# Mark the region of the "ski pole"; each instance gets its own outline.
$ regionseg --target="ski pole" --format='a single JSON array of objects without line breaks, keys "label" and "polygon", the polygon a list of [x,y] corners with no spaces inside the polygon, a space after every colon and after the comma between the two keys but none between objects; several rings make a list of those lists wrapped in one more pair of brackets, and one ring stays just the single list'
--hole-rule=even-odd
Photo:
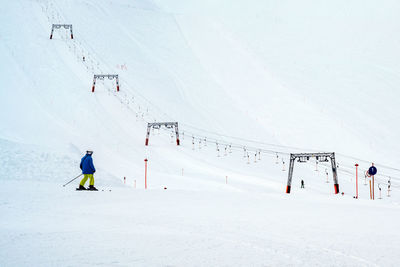
[{"label": "ski pole", "polygon": [[84,174],[81,174],[77,176],[62,186],[64,187],[70,183],[78,178]]}]

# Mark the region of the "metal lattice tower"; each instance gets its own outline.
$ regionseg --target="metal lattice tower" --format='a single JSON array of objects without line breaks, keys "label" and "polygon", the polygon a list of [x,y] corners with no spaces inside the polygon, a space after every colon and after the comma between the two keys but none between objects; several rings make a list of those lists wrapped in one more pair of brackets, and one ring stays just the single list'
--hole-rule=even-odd
[{"label": "metal lattice tower", "polygon": [[156,122],[154,123],[148,123],[147,127],[147,131],[145,145],[148,146],[150,133],[151,128],[155,129],[159,129],[163,126],[169,129],[174,128],[175,128],[176,140],[176,142],[178,146],[180,145],[179,134],[178,126],[178,122]]},{"label": "metal lattice tower", "polygon": [[73,38],[73,33],[72,24],[52,24],[51,34],[50,35],[50,39],[52,39],[53,35],[54,29],[60,29],[62,27],[66,29],[69,29],[70,31],[70,35],[72,40]]},{"label": "metal lattice tower", "polygon": [[119,79],[118,74],[95,74],[93,79],[92,92],[96,91],[95,90],[96,81],[97,79],[104,80],[106,78],[108,78],[110,80],[115,79],[116,81],[116,85],[117,93],[119,90]]},{"label": "metal lattice tower", "polygon": [[317,161],[322,162],[328,162],[328,158],[330,158],[331,159],[332,171],[334,183],[335,194],[339,194],[339,187],[338,180],[336,163],[335,158],[335,153],[333,152],[331,153],[306,153],[290,154],[290,161],[288,177],[286,192],[287,193],[289,194],[291,190],[291,185],[293,173],[294,163],[297,158],[300,163],[306,162],[312,157],[316,158]]}]

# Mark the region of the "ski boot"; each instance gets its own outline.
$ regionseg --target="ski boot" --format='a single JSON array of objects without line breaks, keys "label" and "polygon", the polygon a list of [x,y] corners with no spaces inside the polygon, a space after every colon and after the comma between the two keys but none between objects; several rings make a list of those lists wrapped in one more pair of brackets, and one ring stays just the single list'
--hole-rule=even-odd
[{"label": "ski boot", "polygon": [[86,190],[87,190],[84,186],[80,185],[79,184],[79,188],[76,188],[77,191]]},{"label": "ski boot", "polygon": [[94,191],[98,191],[98,189],[93,186],[95,185],[90,185],[88,189],[86,190]]}]

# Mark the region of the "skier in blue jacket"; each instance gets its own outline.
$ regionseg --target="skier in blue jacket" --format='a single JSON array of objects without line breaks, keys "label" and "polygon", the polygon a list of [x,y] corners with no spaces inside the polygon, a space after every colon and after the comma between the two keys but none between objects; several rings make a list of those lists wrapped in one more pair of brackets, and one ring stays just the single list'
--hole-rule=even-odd
[{"label": "skier in blue jacket", "polygon": [[84,176],[84,177],[81,181],[78,189],[76,190],[87,190],[84,186],[87,180],[90,179],[89,186],[88,190],[92,190],[97,191],[97,190],[94,186],[94,177],[93,175],[96,171],[94,166],[92,157],[93,151],[89,150],[88,150],[85,155],[81,160],[80,167]]}]

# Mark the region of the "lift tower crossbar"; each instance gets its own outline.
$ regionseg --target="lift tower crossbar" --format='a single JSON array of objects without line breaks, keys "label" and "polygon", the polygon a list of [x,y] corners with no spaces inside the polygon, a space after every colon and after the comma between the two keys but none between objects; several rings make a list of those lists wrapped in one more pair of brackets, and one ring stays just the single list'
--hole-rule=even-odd
[{"label": "lift tower crossbar", "polygon": [[169,129],[174,128],[175,126],[176,142],[178,146],[180,145],[179,134],[178,126],[178,122],[155,122],[153,123],[148,123],[147,127],[147,131],[145,145],[148,146],[150,133],[151,128],[155,129],[159,129],[164,126],[165,127]]},{"label": "lift tower crossbar", "polygon": [[288,177],[287,185],[286,189],[286,193],[290,193],[291,189],[291,185],[293,173],[294,165],[296,159],[300,162],[306,162],[311,158],[316,158],[317,161],[322,162],[328,162],[328,159],[332,160],[331,161],[334,184],[335,194],[339,194],[339,187],[338,180],[336,163],[335,158],[335,153],[333,152],[329,152],[327,153],[302,153],[290,154],[290,161]]}]

